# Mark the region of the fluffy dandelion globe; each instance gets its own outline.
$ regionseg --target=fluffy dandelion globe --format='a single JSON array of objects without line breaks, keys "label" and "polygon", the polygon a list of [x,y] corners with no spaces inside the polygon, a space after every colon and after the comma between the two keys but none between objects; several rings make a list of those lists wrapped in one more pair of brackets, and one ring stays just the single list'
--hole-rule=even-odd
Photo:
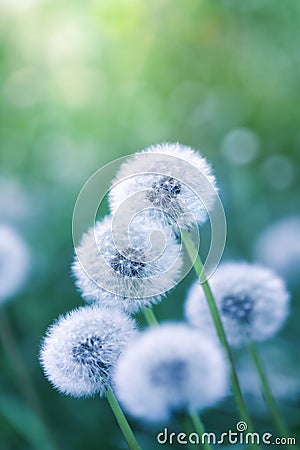
[{"label": "fluffy dandelion globe", "polygon": [[94,305],[73,310],[65,316],[61,316],[48,330],[40,351],[40,361],[45,374],[49,381],[59,392],[76,397],[89,396],[96,394],[104,395],[105,389],[111,386],[112,372],[121,353],[126,345],[137,334],[134,321],[122,313],[114,309],[110,310]]},{"label": "fluffy dandelion globe", "polygon": [[149,329],[131,342],[121,356],[117,364],[114,376],[115,391],[125,410],[133,416],[139,419],[152,422],[167,422],[174,413],[186,410],[197,411],[213,405],[224,397],[228,393],[227,374],[227,368],[221,348],[206,336],[186,325],[169,323]]},{"label": "fluffy dandelion globe", "polygon": [[300,215],[295,215],[281,219],[267,227],[258,237],[255,243],[254,250],[255,258],[263,264],[271,268],[290,282],[295,283],[299,282],[300,278]]},{"label": "fluffy dandelion globe", "polygon": [[110,205],[112,213],[116,212],[120,207],[134,203],[139,205],[140,210],[147,209],[154,217],[181,228],[188,229],[207,220],[207,213],[212,209],[217,197],[216,182],[211,166],[201,154],[189,147],[174,143],[166,143],[152,146],[143,151],[132,156],[122,165],[116,177],[113,181],[110,193]]},{"label": "fluffy dandelion globe", "polygon": [[0,227],[0,304],[5,302],[20,291],[26,281],[29,272],[30,262],[29,249],[19,234],[7,225],[3,224]]},{"label": "fluffy dandelion globe", "polygon": [[[272,336],[278,332],[287,318],[289,310],[289,294],[286,289],[284,282],[270,270],[258,265],[245,263],[229,262],[220,265],[211,278],[210,283],[225,330],[229,343],[233,346],[242,346],[252,341],[262,341]],[[202,288],[199,283],[195,282],[188,293],[185,305],[185,315],[190,324],[199,328],[204,333],[211,335],[215,333],[212,320]]]},{"label": "fluffy dandelion globe", "polygon": [[116,306],[129,313],[137,312],[141,308],[159,302],[167,291],[176,285],[179,280],[182,258],[180,254],[180,247],[169,227],[164,226],[160,223],[157,224],[137,215],[130,224],[120,218],[116,220],[109,216],[99,222],[84,235],[80,244],[76,249],[76,256],[72,268],[76,284],[81,293],[84,300],[88,302],[96,302],[109,307]]}]

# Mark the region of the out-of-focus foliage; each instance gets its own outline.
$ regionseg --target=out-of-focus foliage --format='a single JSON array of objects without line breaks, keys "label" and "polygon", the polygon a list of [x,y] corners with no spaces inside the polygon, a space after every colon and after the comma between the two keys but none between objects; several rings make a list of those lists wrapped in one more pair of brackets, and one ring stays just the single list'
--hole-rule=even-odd
[{"label": "out-of-focus foliage", "polygon": [[[254,240],[265,226],[286,215],[299,213],[300,105],[300,3],[296,0],[277,1],[271,0],[188,0],[184,2],[177,0],[88,0],[84,1],[50,0],[0,0],[0,81],[1,85],[0,132],[0,219],[18,229],[31,248],[33,265],[30,279],[24,291],[2,308],[1,314],[10,322],[18,350],[25,363],[52,433],[60,449],[87,450],[125,448],[107,403],[98,399],[78,400],[63,397],[54,391],[42,376],[37,357],[40,339],[49,323],[61,313],[82,303],[70,277],[70,264],[73,253],[71,231],[72,210],[81,186],[96,169],[115,158],[131,153],[153,143],[176,140],[199,149],[214,165],[227,215],[229,233],[225,257],[251,259]],[[26,432],[31,426],[36,446],[43,438],[34,414],[26,412],[30,402],[20,388],[7,344],[1,346],[0,380],[0,420],[0,448],[4,450],[33,449]],[[292,316],[276,344],[265,344],[265,356],[282,362],[284,373],[279,377],[281,365],[269,365],[281,393],[285,384],[289,385],[289,366],[294,381],[299,334],[299,287],[293,285]],[[235,410],[231,399],[203,415],[208,430],[221,432],[234,427]],[[154,309],[160,318],[181,318],[183,295],[193,279],[191,274],[164,302]],[[281,397],[281,405],[295,436],[299,421],[299,386]],[[269,418],[258,397],[250,391],[248,401],[258,431],[272,430]],[[144,449],[154,449],[157,430],[134,424]],[[19,411],[25,416],[23,426]]]}]

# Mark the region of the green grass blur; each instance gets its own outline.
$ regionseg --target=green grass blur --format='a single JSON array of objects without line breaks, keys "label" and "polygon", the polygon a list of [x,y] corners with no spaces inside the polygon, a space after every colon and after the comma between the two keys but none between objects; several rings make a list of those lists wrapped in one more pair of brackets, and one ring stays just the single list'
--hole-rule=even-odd
[{"label": "green grass blur", "polygon": [[[59,395],[43,377],[37,358],[41,338],[47,327],[57,316],[83,303],[69,275],[73,251],[71,228],[72,212],[78,194],[83,184],[93,172],[106,163],[160,141],[177,141],[198,148],[214,165],[228,221],[228,238],[225,257],[252,259],[254,239],[265,226],[284,216],[299,213],[300,113],[300,3],[296,0],[217,0],[154,0],[150,2],[138,0],[0,0],[0,199],[0,220],[10,223],[19,230],[30,246],[32,254],[32,268],[29,282],[19,295],[1,308],[2,321],[9,322],[18,351],[28,371],[58,450],[105,450],[126,448],[111,412],[103,399],[76,400]],[[21,368],[21,387],[10,348],[0,347],[0,450],[48,450],[47,441],[36,417]],[[299,286],[292,286],[293,298],[291,318],[278,338],[261,346],[274,364],[273,370],[287,374],[281,383],[289,383],[289,374],[299,370]],[[219,432],[234,428],[237,418],[233,403],[231,399],[202,415],[208,430]],[[183,296],[194,277],[192,273],[155,311],[160,319],[177,319],[181,317]],[[295,393],[281,396],[280,404],[294,436],[300,434],[299,389]],[[248,396],[249,406],[257,431],[272,431],[272,425],[259,396]],[[158,430],[133,422],[138,438],[146,450],[161,448],[154,441]],[[284,349],[276,360],[278,347]]]}]

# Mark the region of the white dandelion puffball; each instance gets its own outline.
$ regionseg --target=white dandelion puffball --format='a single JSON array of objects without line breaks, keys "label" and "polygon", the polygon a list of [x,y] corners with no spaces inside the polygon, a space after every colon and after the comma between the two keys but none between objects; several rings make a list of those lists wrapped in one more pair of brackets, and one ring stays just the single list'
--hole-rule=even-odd
[{"label": "white dandelion puffball", "polygon": [[[281,328],[289,313],[289,295],[282,280],[271,271],[261,266],[247,263],[229,262],[221,264],[209,281],[213,292],[229,343],[233,346],[242,346],[252,340],[257,341],[262,341],[274,335]],[[188,293],[185,305],[185,315],[190,324],[199,328],[203,333],[216,334],[203,290],[199,283],[195,282]]]},{"label": "white dandelion puffball", "polygon": [[299,282],[300,278],[300,215],[294,215],[282,219],[270,225],[259,235],[255,243],[254,250],[255,258],[262,263],[271,268],[290,282]]},{"label": "white dandelion puffball", "polygon": [[221,348],[210,339],[187,325],[170,323],[148,329],[130,343],[119,359],[114,375],[115,391],[124,408],[133,416],[146,421],[159,422],[167,422],[171,417],[173,413],[189,410],[197,411],[213,405],[228,393],[227,368]]},{"label": "white dandelion puffball", "polygon": [[114,220],[109,216],[100,221],[83,236],[80,244],[76,249],[76,256],[72,268],[76,284],[84,300],[88,302],[96,301],[108,307],[117,306],[129,313],[137,312],[140,308],[149,306],[160,301],[166,291],[174,287],[179,280],[182,258],[180,252],[180,246],[177,242],[170,228],[158,223],[146,220],[144,215],[137,215],[129,225],[125,220]]},{"label": "white dandelion puffball", "polygon": [[0,304],[11,298],[13,296],[18,293],[25,283],[29,273],[30,261],[29,249],[21,237],[9,226],[1,223],[0,228]]},{"label": "white dandelion puffball", "polygon": [[104,395],[105,389],[111,386],[112,372],[121,353],[127,344],[136,334],[135,322],[124,314],[115,309],[109,310],[99,306],[92,305],[73,310],[65,316],[61,316],[48,330],[40,351],[40,361],[46,377],[55,388],[62,393],[76,397],[89,396],[96,394]]},{"label": "white dandelion puffball", "polygon": [[226,159],[233,165],[239,166],[248,164],[254,160],[257,155],[259,151],[259,141],[258,137],[256,133],[250,129],[244,128],[235,128],[228,132],[224,138],[221,146],[221,150]]},{"label": "white dandelion puffball", "polygon": [[133,204],[138,205],[140,210],[148,209],[153,216],[182,228],[188,229],[207,220],[207,214],[213,207],[217,197],[216,182],[211,166],[201,154],[189,147],[174,143],[167,143],[152,146],[141,152],[135,154],[123,163],[116,177],[113,181],[109,196],[111,210],[114,214],[121,206]]}]

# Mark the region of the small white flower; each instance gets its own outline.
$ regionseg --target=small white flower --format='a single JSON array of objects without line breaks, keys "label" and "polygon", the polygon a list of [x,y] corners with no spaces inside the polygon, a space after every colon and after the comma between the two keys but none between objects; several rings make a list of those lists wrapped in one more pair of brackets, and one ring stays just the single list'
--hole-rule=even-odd
[{"label": "small white flower", "polygon": [[184,410],[199,410],[213,405],[227,394],[227,369],[221,348],[206,336],[183,324],[165,324],[160,326],[152,328],[141,334],[133,341],[128,346],[119,359],[114,376],[115,388],[117,395],[125,409],[134,417],[148,421],[166,422],[170,419],[173,413]]},{"label": "small white flower", "polygon": [[145,150],[130,157],[121,167],[116,177],[113,181],[110,193],[110,206],[113,214],[123,205],[134,203],[139,205],[140,210],[148,209],[153,216],[189,230],[193,225],[204,223],[207,218],[207,211],[211,210],[217,197],[216,182],[211,166],[201,154],[190,148],[176,143],[166,143],[149,147]]},{"label": "small white flower", "polygon": [[160,301],[165,292],[175,286],[179,278],[182,261],[179,245],[175,239],[171,230],[160,223],[156,224],[152,221],[146,220],[146,216],[137,215],[130,224],[118,220],[114,221],[112,217],[107,217],[97,224],[84,235],[80,244],[76,249],[76,257],[72,267],[76,282],[84,300],[89,302],[96,301],[109,307],[117,306],[129,313],[137,312],[141,308]]},{"label": "small white flower", "polygon": [[66,316],[62,316],[50,327],[42,344],[40,359],[45,375],[54,387],[61,392],[76,397],[91,396],[97,393],[103,395],[106,388],[111,386],[112,371],[124,347],[136,333],[134,321],[122,313],[114,309],[110,310],[95,305],[87,307],[82,307],[69,312]]},{"label": "small white flower", "polygon": [[299,282],[300,278],[300,216],[295,215],[281,219],[263,230],[256,241],[254,249],[254,254],[256,259],[267,266],[273,269],[285,278],[290,282]]},{"label": "small white flower", "polygon": [[22,238],[12,228],[2,223],[0,226],[0,303],[3,303],[14,295],[17,294],[24,284],[28,275],[30,262],[29,250]]},{"label": "small white flower", "polygon": [[[229,343],[234,346],[242,346],[251,340],[262,341],[274,335],[281,327],[287,318],[289,310],[289,295],[282,280],[271,271],[263,267],[246,263],[224,263],[218,268],[209,281],[217,304]],[[185,314],[189,322],[211,336],[215,331],[203,290],[199,283],[195,281],[188,294],[185,305]]]}]

